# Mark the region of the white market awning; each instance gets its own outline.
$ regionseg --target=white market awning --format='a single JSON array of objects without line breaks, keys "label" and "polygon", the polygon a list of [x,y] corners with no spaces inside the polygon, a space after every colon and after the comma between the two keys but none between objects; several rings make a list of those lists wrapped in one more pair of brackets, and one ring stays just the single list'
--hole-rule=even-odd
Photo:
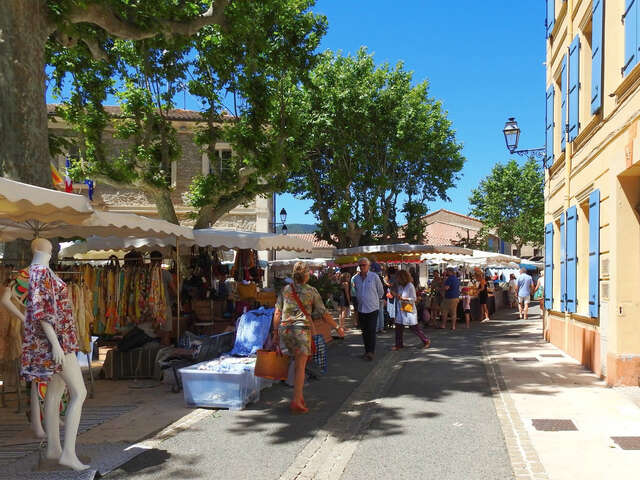
[{"label": "white market awning", "polygon": [[35,186],[0,177],[0,219],[11,220],[16,222],[33,221],[48,223],[56,222],[77,223],[91,215],[94,211],[88,199],[83,196]]},{"label": "white market awning", "polygon": [[93,235],[127,237],[170,236],[175,239],[186,240],[193,239],[192,229],[173,224],[167,221],[130,214],[99,211],[95,211],[85,196],[61,192],[14,181],[0,177],[0,241],[11,241],[19,238],[28,239],[36,237],[60,237],[64,238],[79,237],[86,238]]},{"label": "white market awning", "polygon": [[421,261],[436,264],[455,263],[459,264],[478,265],[483,260],[469,255],[465,255],[446,253],[430,253],[426,254],[421,254]]},{"label": "white market awning", "polygon": [[268,262],[269,267],[275,270],[284,270],[291,269],[298,262],[304,262],[310,267],[315,268],[319,268],[324,267],[332,263],[333,259],[326,258],[302,259],[294,258],[296,259],[277,260]]},{"label": "white market awning", "polygon": [[124,238],[112,236],[106,237],[91,236],[85,241],[81,241],[75,242],[61,249],[59,254],[60,258],[104,259],[111,255],[119,256],[124,252],[135,249],[143,252],[157,250],[166,253],[177,244],[173,237],[153,238],[134,238],[132,237]]},{"label": "white market awning", "polygon": [[131,214],[98,211],[94,211],[91,215],[78,224],[60,221],[48,224],[25,222],[14,222],[7,220],[0,220],[0,241],[8,241],[19,239],[31,239],[35,237],[51,238],[55,237],[66,238],[71,238],[75,237],[88,238],[92,236],[109,237],[134,237],[139,238],[152,237],[170,237],[174,239],[174,245],[176,240],[185,241],[193,240],[193,230],[189,227],[185,227],[162,220]]},{"label": "white market awning", "polygon": [[472,250],[466,248],[454,246],[434,245],[414,245],[403,243],[405,244],[378,245],[355,247],[336,250],[336,256],[351,256],[375,254],[417,254],[440,253],[467,255],[472,255]]},{"label": "white market awning", "polygon": [[44,232],[62,225],[76,225],[82,223],[93,214],[94,210],[86,197],[35,186],[0,177],[0,240],[12,240],[16,238],[33,238],[37,236],[45,236]]},{"label": "white market awning", "polygon": [[230,230],[214,229],[197,229],[193,230],[194,244],[203,247],[209,246],[217,248],[232,249],[251,249],[259,251],[274,250],[283,250],[312,252],[313,247],[312,243],[297,237],[287,235],[258,232],[247,232]]}]

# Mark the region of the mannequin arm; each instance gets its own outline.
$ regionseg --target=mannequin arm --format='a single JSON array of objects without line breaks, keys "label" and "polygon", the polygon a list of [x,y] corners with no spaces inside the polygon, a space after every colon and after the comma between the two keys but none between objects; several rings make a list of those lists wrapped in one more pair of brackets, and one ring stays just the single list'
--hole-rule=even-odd
[{"label": "mannequin arm", "polygon": [[64,359],[64,352],[59,342],[56,334],[54,330],[53,326],[45,321],[40,321],[41,325],[44,331],[46,336],[50,343],[52,348],[52,354],[54,362],[59,365],[63,363]]},{"label": "mannequin arm", "polygon": [[2,290],[0,298],[0,304],[8,311],[24,323],[25,317],[23,313],[19,310],[11,300],[11,289],[7,287]]}]

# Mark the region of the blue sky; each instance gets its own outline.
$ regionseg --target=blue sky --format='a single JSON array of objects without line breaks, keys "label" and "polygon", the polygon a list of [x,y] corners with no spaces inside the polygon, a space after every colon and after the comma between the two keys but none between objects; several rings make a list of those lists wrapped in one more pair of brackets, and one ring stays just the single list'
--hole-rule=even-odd
[{"label": "blue sky", "polygon": [[[416,82],[429,79],[431,96],[441,100],[451,119],[459,141],[463,143],[466,163],[457,186],[449,191],[451,202],[437,201],[429,205],[430,212],[444,207],[465,214],[469,211],[468,199],[470,192],[497,162],[505,162],[510,158],[505,146],[502,129],[508,116],[515,116],[521,128],[520,148],[544,147],[545,69],[545,39],[544,34],[545,2],[541,0],[495,1],[459,0],[455,2],[436,0],[406,0],[395,2],[376,0],[318,0],[314,10],[327,16],[330,28],[322,43],[322,49],[341,50],[345,53],[355,53],[361,45],[367,46],[378,63],[404,61],[406,69],[414,71]],[[285,195],[278,195],[277,208],[285,207],[288,213],[287,223],[316,223],[312,214],[304,214],[310,204]]]}]

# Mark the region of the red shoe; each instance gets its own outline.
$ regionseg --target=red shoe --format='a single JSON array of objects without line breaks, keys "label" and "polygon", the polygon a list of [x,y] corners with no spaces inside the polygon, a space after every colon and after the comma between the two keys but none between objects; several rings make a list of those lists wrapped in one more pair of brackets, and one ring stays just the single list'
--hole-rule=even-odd
[{"label": "red shoe", "polygon": [[292,401],[290,405],[290,409],[292,413],[297,414],[304,414],[308,413],[308,408],[304,405],[303,401],[299,403],[294,401]]}]

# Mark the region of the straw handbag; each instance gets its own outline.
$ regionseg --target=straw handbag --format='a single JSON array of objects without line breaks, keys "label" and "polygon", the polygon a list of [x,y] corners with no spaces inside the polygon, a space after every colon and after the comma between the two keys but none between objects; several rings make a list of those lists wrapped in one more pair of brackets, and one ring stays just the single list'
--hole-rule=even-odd
[{"label": "straw handbag", "polygon": [[277,381],[280,380],[287,380],[289,367],[290,357],[277,351],[262,350],[258,350],[254,373],[254,376]]}]

